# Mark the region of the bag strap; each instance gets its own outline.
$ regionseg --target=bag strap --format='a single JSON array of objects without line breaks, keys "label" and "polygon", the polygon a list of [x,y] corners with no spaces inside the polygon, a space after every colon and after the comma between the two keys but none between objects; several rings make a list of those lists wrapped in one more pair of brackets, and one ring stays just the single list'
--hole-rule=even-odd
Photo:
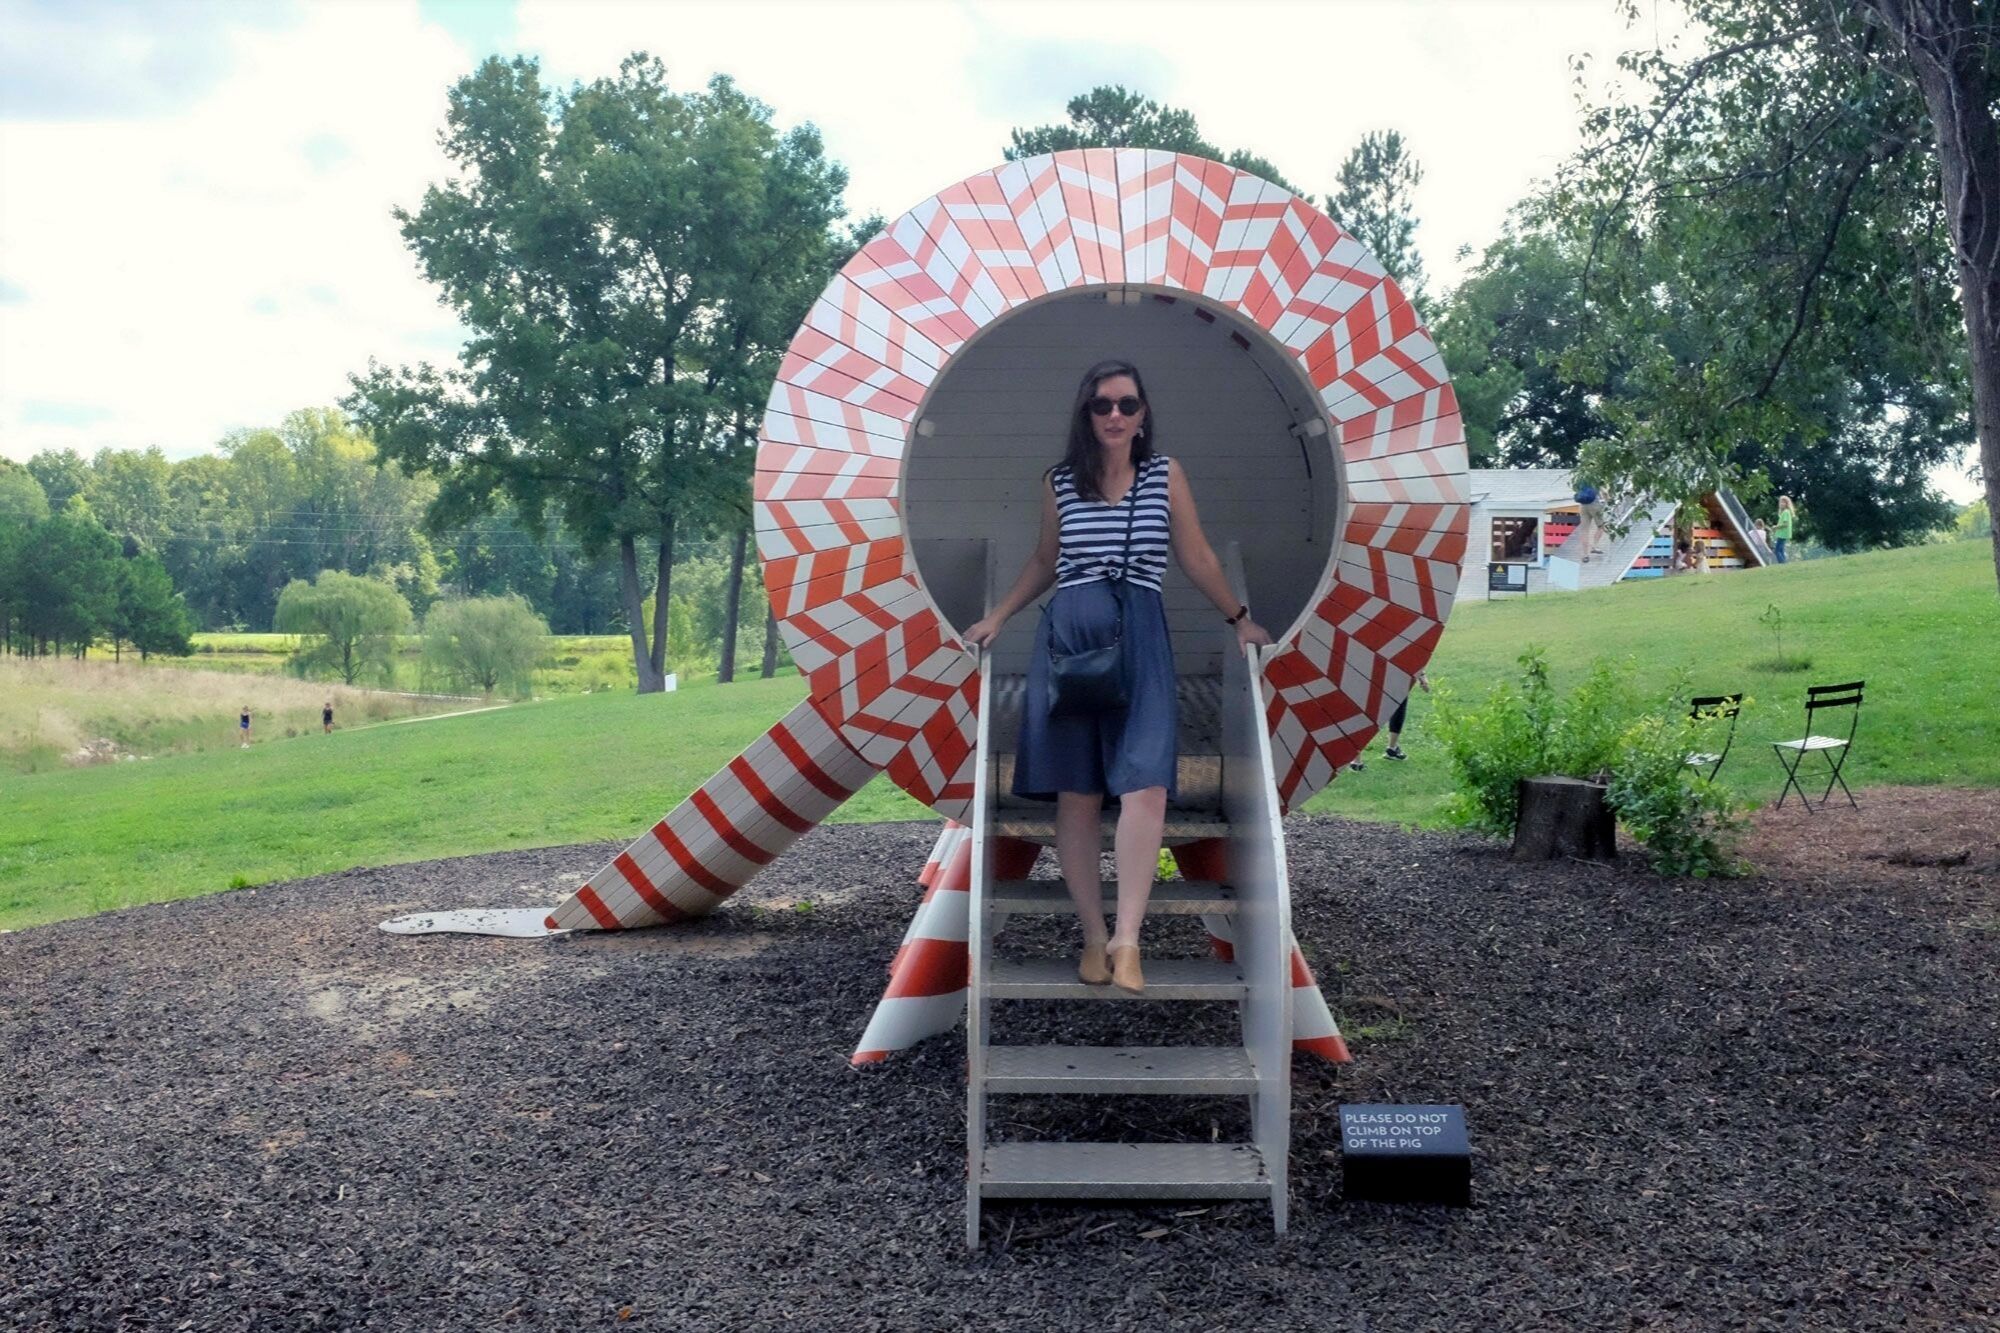
[{"label": "bag strap", "polygon": [[1115,638],[1122,639],[1123,618],[1125,610],[1125,585],[1129,575],[1129,559],[1141,483],[1141,473],[1135,469],[1135,475],[1124,501],[1128,506],[1128,517],[1118,576],[1112,580],[1115,599],[1118,605],[1118,624]]}]

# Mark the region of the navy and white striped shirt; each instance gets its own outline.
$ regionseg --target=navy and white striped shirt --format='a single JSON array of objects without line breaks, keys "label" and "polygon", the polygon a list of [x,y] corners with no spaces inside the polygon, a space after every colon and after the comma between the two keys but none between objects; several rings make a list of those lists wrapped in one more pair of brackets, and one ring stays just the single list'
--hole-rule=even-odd
[{"label": "navy and white striped shirt", "polygon": [[1060,547],[1057,571],[1058,589],[1118,576],[1124,557],[1128,514],[1131,522],[1130,565],[1121,572],[1134,584],[1160,591],[1169,556],[1169,459],[1156,454],[1144,462],[1125,497],[1118,503],[1086,499],[1077,492],[1070,468],[1060,464],[1049,473],[1056,500],[1060,526]]}]

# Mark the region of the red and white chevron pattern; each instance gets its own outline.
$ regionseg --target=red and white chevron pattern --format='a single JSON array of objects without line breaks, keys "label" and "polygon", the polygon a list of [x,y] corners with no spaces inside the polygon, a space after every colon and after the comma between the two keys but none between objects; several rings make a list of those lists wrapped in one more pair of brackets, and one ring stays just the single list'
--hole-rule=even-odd
[{"label": "red and white chevron pattern", "polygon": [[711,911],[767,863],[874,777],[875,768],[853,751],[807,699],[596,874],[546,919],[550,929],[617,929],[669,924]]},{"label": "red and white chevron pattern", "polygon": [[1350,512],[1336,561],[1305,620],[1274,656],[1269,724],[1280,755],[1279,794],[1289,809],[1329,782],[1393,708],[1428,655],[1450,606],[1465,539],[1467,462],[1460,416],[1440,356],[1412,306],[1365,248],[1309,203],[1268,182],[1215,162],[1149,149],[1091,149],[1023,159],[957,183],[903,215],[856,255],[815,306],[778,375],[758,457],[758,544],[781,627],[827,718],[851,745],[917,797],[954,819],[965,815],[973,723],[969,668],[950,661],[960,647],[917,588],[901,535],[897,472],[922,393],[960,346],[1007,310],[1056,290],[1123,283],[1196,294],[1257,324],[1298,360],[1336,426]]},{"label": "red and white chevron pattern", "polygon": [[1456,402],[1437,351],[1413,308],[1364,247],[1303,199],[1222,163],[1148,149],[1088,149],[1015,161],[957,183],[899,217],[856,254],[814,304],[781,365],[763,422],[754,488],[758,552],[782,634],[811,686],[811,698],[600,873],[550,918],[562,926],[607,928],[672,920],[709,910],[789,841],[879,770],[948,819],[969,819],[977,693],[969,659],[916,580],[901,516],[901,466],[919,403],[959,347],[1008,310],[1056,291],[1117,283],[1197,296],[1255,323],[1297,359],[1335,423],[1349,510],[1338,553],[1304,621],[1268,662],[1279,796],[1290,809],[1330,782],[1393,709],[1434,646],[1453,597],[1466,528],[1466,449]]}]

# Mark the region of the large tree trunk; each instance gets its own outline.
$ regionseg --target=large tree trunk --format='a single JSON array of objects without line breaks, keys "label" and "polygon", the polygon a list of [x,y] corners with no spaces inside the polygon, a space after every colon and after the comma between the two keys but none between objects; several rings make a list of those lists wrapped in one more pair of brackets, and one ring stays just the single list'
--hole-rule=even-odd
[{"label": "large tree trunk", "polygon": [[[1872,0],[1872,7],[1900,41],[1925,100],[1936,136],[1945,209],[1951,225],[1970,355],[1974,415],[1989,513],[2000,517],[2000,205],[2000,139],[1991,108],[1986,41],[1970,0]],[[1992,531],[1996,586],[2000,590],[2000,523]]]},{"label": "large tree trunk", "polygon": [[1518,785],[1519,809],[1511,855],[1513,860],[1545,860],[1563,857],[1607,861],[1616,857],[1615,820],[1605,798],[1606,786],[1569,777],[1542,777],[1522,780]]},{"label": "large tree trunk", "polygon": [[634,654],[638,694],[661,692],[664,688],[664,677],[653,665],[646,640],[642,593],[639,584],[636,557],[636,541],[628,535],[619,539],[619,579],[621,599],[628,622],[628,629]]},{"label": "large tree trunk", "polygon": [[663,688],[670,613],[670,596],[673,561],[674,522],[671,516],[666,520],[658,546],[654,600],[654,622],[651,651],[651,659],[654,670],[661,678]]},{"label": "large tree trunk", "polygon": [[743,573],[747,541],[747,529],[739,529],[734,538],[725,595],[725,622],[718,671],[718,683],[732,683],[734,675]]},{"label": "large tree trunk", "polygon": [[778,657],[778,635],[774,606],[767,604],[767,615],[761,669],[762,678],[769,679],[774,676]]}]

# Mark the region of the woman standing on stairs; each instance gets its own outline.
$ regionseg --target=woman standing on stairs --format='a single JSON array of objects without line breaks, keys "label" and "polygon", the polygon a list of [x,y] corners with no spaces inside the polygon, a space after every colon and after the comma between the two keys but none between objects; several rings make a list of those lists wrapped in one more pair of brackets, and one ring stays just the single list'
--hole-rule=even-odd
[{"label": "woman standing on stairs", "polygon": [[[1043,609],[1028,675],[1012,788],[1017,796],[1056,801],[1057,858],[1085,934],[1079,978],[1137,993],[1144,989],[1138,938],[1158,863],[1167,803],[1174,787],[1177,756],[1176,677],[1160,587],[1170,555],[1235,630],[1239,644],[1270,645],[1271,639],[1232,594],[1220,563],[1204,536],[1185,474],[1178,463],[1157,451],[1157,430],[1139,373],[1129,362],[1110,359],[1089,368],[1075,393],[1064,460],[1044,474],[1040,539],[1013,586],[992,613],[966,630],[966,641],[988,649],[1010,617],[1055,583],[1056,592]],[[1128,701],[1124,709],[1087,716],[1050,716],[1049,655],[1085,652],[1121,640]],[[1099,820],[1107,794],[1121,803],[1114,846],[1118,885],[1116,931],[1108,931],[1102,908]]]}]

